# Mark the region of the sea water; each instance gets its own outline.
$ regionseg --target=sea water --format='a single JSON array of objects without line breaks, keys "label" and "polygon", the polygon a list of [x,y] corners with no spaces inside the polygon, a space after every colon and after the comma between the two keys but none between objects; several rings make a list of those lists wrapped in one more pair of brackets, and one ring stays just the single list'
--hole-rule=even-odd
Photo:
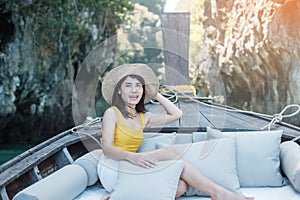
[{"label": "sea water", "polygon": [[1,165],[7,161],[24,152],[32,147],[34,145],[26,144],[0,144],[0,165]]}]

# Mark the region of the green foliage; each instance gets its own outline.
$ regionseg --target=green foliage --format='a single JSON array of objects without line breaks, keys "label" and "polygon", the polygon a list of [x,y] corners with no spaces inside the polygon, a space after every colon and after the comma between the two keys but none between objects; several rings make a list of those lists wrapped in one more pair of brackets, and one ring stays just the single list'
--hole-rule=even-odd
[{"label": "green foliage", "polygon": [[[155,63],[163,63],[162,51],[160,49],[138,48],[145,44],[150,47],[149,43],[156,42],[155,33],[151,32],[145,33],[145,27],[160,27],[158,13],[161,12],[165,0],[145,1],[140,0],[150,8],[142,6],[129,0],[54,0],[50,1],[44,0],[33,0],[30,4],[22,5],[14,4],[14,8],[23,16],[24,22],[31,26],[33,40],[35,49],[33,49],[41,59],[51,63],[52,66],[66,65],[72,63],[78,63],[82,62],[88,52],[93,48],[93,44],[96,44],[115,34],[119,28],[128,33],[128,41],[129,49],[136,49],[128,52],[126,45],[122,50],[126,53],[113,63],[118,64],[134,62]],[[101,116],[107,105],[101,96],[101,91],[99,87],[99,92],[96,96],[96,113]],[[144,39],[140,40],[141,36]]]},{"label": "green foliage", "polygon": [[[36,70],[40,72],[39,79],[54,75],[56,71],[62,71],[67,76],[61,76],[59,82],[64,78],[69,79],[76,77],[77,69],[89,52],[99,43],[115,34],[119,24],[129,19],[127,13],[133,9],[133,0],[67,0],[32,0],[25,3],[21,1],[12,1],[12,10],[17,16],[16,24],[24,34],[30,35],[28,40],[33,43],[31,51],[39,60],[35,65]],[[101,114],[108,105],[101,99],[95,103],[97,112]],[[19,62],[19,67],[23,68],[23,63]],[[66,99],[71,97],[65,97]]]},{"label": "green foliage", "polygon": [[[118,48],[123,54],[117,61],[118,64],[131,63],[137,62],[148,63],[156,63],[163,64],[163,53],[161,49],[155,47],[162,43],[162,38],[160,28],[161,28],[160,24],[159,15],[152,12],[146,7],[138,3],[136,3],[134,7],[134,11],[128,16],[129,21],[124,21],[124,23],[120,25],[119,31],[123,33],[125,36],[123,40],[118,41]],[[162,1],[152,1],[148,3],[150,7],[159,7],[156,3]]]},{"label": "green foliage", "polygon": [[132,5],[131,1],[125,0],[117,0],[113,1],[109,0],[66,0],[68,1],[56,0],[49,1],[43,0],[37,0],[24,7],[16,7],[24,18],[28,17],[31,19],[37,44],[45,44],[46,41],[50,50],[57,50],[61,51],[63,44],[67,42],[71,46],[76,45],[76,42],[92,31],[93,26],[99,28],[106,22],[113,26],[116,25],[126,18],[125,12],[132,9]]},{"label": "green foliage", "polygon": [[148,8],[150,12],[155,13],[153,14],[158,14],[162,13],[164,4],[165,4],[166,0],[137,0],[138,3]]},{"label": "green foliage", "polygon": [[[107,104],[105,100],[104,100],[100,94],[101,93],[98,93],[98,97],[95,98],[97,99],[96,102],[95,107],[97,116],[103,116],[103,115],[105,111],[109,106],[109,104]],[[97,91],[101,91],[99,88]]]}]

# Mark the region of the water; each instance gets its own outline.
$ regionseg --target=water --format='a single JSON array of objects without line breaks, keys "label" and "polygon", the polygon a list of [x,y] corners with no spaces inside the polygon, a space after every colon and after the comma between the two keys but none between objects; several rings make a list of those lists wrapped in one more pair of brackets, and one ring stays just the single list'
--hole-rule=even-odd
[{"label": "water", "polygon": [[0,144],[0,165],[1,165],[7,161],[22,153],[27,150],[31,148],[34,145],[26,144]]}]

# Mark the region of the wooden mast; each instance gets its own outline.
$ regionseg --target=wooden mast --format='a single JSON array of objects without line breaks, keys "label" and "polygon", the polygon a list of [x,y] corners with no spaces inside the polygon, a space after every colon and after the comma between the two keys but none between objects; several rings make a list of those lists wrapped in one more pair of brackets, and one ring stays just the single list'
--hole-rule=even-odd
[{"label": "wooden mast", "polygon": [[161,19],[163,34],[163,44],[165,67],[165,84],[170,85],[190,85],[189,74],[189,45],[190,23],[190,13],[161,13]]}]

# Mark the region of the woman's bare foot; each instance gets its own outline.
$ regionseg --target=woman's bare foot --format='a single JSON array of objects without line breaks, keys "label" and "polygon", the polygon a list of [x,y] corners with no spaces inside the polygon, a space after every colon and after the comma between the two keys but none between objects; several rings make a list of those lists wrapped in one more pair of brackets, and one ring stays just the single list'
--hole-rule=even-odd
[{"label": "woman's bare foot", "polygon": [[213,200],[254,200],[254,197],[247,197],[241,196],[235,193],[227,191],[225,191],[219,194],[217,194],[213,197],[210,198]]},{"label": "woman's bare foot", "polygon": [[110,194],[104,196],[99,200],[109,200],[113,192],[113,190]]},{"label": "woman's bare foot", "polygon": [[101,198],[101,200],[109,200],[109,199],[111,195],[109,194],[110,195],[106,195]]},{"label": "woman's bare foot", "polygon": [[178,188],[177,189],[175,198],[178,198],[184,194],[187,188],[187,186],[186,182],[181,179],[180,179],[178,184]]}]

